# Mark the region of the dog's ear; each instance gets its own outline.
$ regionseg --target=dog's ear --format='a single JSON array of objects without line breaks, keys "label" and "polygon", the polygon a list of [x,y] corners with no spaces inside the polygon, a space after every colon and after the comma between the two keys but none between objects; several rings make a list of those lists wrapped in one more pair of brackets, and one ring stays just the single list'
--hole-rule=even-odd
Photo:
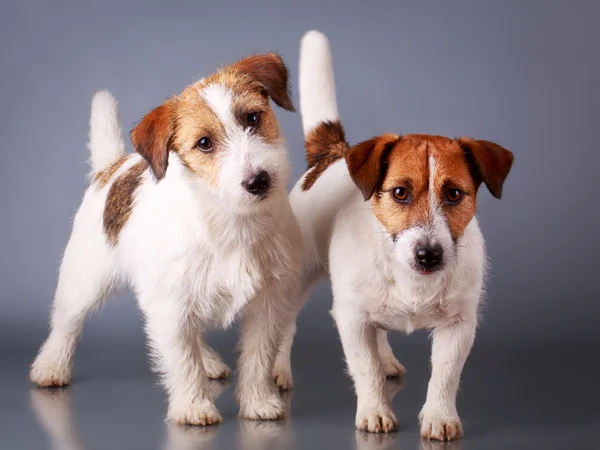
[{"label": "dog's ear", "polygon": [[499,199],[501,198],[504,181],[507,177],[513,163],[513,154],[497,144],[489,141],[481,140],[476,140],[466,137],[458,139],[458,140],[471,167],[474,178],[477,183],[484,182],[493,196]]},{"label": "dog's ear", "polygon": [[291,97],[291,91],[288,71],[281,57],[276,53],[268,53],[264,54],[249,56],[241,60],[232,66],[235,70],[245,74],[256,80],[265,90],[274,103],[287,110],[294,112],[295,110]]},{"label": "dog's ear", "polygon": [[172,118],[172,114],[173,110],[172,105],[167,102],[148,113],[144,117],[130,133],[131,140],[135,149],[149,164],[157,180],[161,180],[165,176],[168,163],[168,155],[173,131]]},{"label": "dog's ear", "polygon": [[387,166],[387,157],[400,138],[398,135],[389,134],[382,136],[373,138],[358,144],[350,148],[346,153],[346,160],[350,175],[363,194],[365,201],[371,198],[374,193],[381,185],[385,177]]}]

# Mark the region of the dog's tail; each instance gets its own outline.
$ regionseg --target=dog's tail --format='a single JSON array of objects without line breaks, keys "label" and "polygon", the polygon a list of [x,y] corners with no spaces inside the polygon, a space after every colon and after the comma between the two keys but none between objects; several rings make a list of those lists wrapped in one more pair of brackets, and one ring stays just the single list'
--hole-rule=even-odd
[{"label": "dog's tail", "polygon": [[329,42],[325,35],[317,31],[310,31],[302,38],[300,53],[299,86],[300,104],[305,140],[306,155],[309,170],[323,160],[337,159],[343,156],[348,147],[338,113],[332,60]]},{"label": "dog's tail", "polygon": [[104,90],[96,93],[92,100],[90,122],[89,141],[88,145],[90,152],[90,162],[93,175],[105,169],[115,161],[125,155],[125,145],[123,140],[119,117],[117,101],[108,91]]}]

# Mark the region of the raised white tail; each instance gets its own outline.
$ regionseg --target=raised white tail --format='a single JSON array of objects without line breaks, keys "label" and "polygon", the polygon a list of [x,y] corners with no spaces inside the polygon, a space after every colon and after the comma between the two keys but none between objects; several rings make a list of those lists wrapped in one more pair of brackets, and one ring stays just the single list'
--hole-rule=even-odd
[{"label": "raised white tail", "polygon": [[299,86],[300,108],[305,136],[318,125],[325,122],[336,122],[339,118],[337,107],[333,67],[329,41],[325,35],[317,31],[309,31],[304,36],[301,42],[299,72]]},{"label": "raised white tail", "polygon": [[92,100],[90,122],[89,141],[88,145],[90,152],[90,162],[93,175],[105,169],[118,159],[125,155],[125,145],[123,140],[119,117],[117,102],[110,92],[104,90],[96,93]]}]

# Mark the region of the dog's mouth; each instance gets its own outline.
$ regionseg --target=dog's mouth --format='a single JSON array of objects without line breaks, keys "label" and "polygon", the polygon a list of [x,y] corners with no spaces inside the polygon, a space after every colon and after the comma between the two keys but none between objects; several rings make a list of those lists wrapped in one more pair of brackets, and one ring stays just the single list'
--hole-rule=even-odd
[{"label": "dog's mouth", "polygon": [[434,265],[425,265],[418,263],[414,263],[413,265],[413,269],[418,273],[421,275],[431,275],[441,271],[445,268],[443,263],[439,263]]}]

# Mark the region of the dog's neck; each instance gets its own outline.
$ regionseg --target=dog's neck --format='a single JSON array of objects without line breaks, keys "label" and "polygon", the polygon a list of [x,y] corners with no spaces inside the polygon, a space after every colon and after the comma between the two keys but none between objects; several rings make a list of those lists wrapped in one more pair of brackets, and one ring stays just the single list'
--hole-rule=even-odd
[{"label": "dog's neck", "polygon": [[279,228],[278,213],[281,209],[281,201],[286,199],[286,193],[273,192],[268,205],[261,205],[261,209],[241,211],[226,204],[216,202],[205,210],[209,234],[214,244],[222,247],[233,248],[245,247],[252,248],[263,245],[270,240]]}]

